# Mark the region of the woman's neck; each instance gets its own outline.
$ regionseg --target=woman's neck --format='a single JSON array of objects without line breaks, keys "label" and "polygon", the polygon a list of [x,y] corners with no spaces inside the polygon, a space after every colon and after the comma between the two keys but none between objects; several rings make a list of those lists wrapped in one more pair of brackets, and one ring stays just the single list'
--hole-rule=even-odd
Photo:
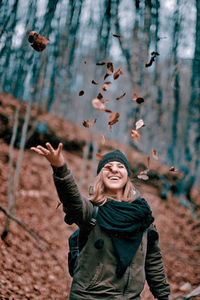
[{"label": "woman's neck", "polygon": [[123,194],[121,190],[119,191],[113,191],[115,192],[111,191],[107,191],[106,193],[106,196],[120,202],[122,201]]}]

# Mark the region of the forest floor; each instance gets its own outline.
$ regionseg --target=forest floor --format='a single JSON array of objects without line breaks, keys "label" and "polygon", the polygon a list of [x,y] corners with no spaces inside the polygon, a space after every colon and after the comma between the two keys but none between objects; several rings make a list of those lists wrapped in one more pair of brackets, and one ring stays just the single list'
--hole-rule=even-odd
[{"label": "forest floor", "polygon": [[[20,174],[17,201],[16,218],[25,224],[27,228],[40,236],[36,239],[14,221],[10,221],[10,231],[5,240],[0,239],[0,299],[40,299],[50,299],[61,300],[68,299],[71,281],[67,267],[68,238],[76,226],[69,226],[64,223],[64,214],[61,206],[56,209],[58,202],[58,197],[53,183],[51,167],[45,159],[27,149],[24,153]],[[171,288],[171,299],[180,299],[194,289],[200,284],[200,231],[199,220],[192,217],[190,211],[183,206],[179,205],[179,200],[169,193],[167,200],[161,200],[159,186],[147,181],[140,180],[137,184],[138,189],[151,206],[160,238],[160,245],[166,272]],[[70,136],[71,141],[80,139],[80,142],[88,137],[88,129],[80,128],[67,121],[45,113],[43,117],[49,125],[57,124],[54,128],[57,135],[64,139]],[[9,146],[1,137],[0,142],[0,205],[7,210],[8,206],[8,198]],[[80,167],[83,162],[80,152],[64,150],[64,154],[69,166],[79,183],[80,177]],[[2,94],[1,99],[0,112],[5,114],[11,119],[17,101],[9,95]],[[82,191],[87,196],[87,188],[90,183],[90,174],[91,160],[89,160],[84,185]],[[132,159],[138,163],[144,160],[144,156],[131,148]],[[0,233],[2,234],[6,218],[5,214],[0,210]],[[147,284],[142,294],[142,300],[152,300]],[[156,172],[166,170],[166,166],[162,166],[158,161],[151,164]],[[200,208],[200,195],[199,190],[193,190],[192,197]],[[109,145],[114,148],[118,145],[123,150],[123,146],[109,139]],[[14,165],[16,165],[19,150],[14,148]],[[198,295],[195,299],[200,299]]]}]

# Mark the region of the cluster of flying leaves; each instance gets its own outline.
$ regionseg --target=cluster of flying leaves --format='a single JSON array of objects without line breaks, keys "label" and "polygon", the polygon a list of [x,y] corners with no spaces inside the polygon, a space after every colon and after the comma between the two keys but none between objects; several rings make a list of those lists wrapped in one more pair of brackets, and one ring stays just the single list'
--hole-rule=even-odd
[{"label": "cluster of flying leaves", "polygon": [[[112,126],[119,121],[120,114],[117,112],[114,113],[108,108],[105,106],[109,103],[109,99],[104,99],[103,95],[99,92],[96,98],[92,100],[93,107],[97,110],[103,111],[110,114],[108,119],[108,123],[110,131],[112,131]],[[111,77],[112,75],[113,80],[117,80],[123,73],[120,68],[115,71],[112,61],[106,62],[102,61],[95,64],[98,66],[102,66],[106,65],[107,70],[104,76],[104,81],[103,86],[100,86],[99,89],[100,91],[105,92],[108,90],[112,83],[111,81],[105,81],[107,77]],[[28,40],[35,51],[41,52],[45,49],[47,45],[50,41],[48,38],[42,36],[36,31],[30,31],[29,34]],[[141,137],[139,131],[142,127],[146,126],[143,120],[141,119],[135,123],[135,129],[132,129],[131,132],[132,139],[137,142],[140,142]],[[147,168],[139,173],[137,176],[140,179],[147,180],[149,179],[148,174],[150,163],[150,156],[147,156]],[[150,61],[145,64],[145,67],[151,67],[156,58],[160,54],[156,51],[152,51]],[[81,123],[84,127],[88,128],[96,124],[97,119],[91,120],[85,120]],[[132,98],[137,104],[141,104],[144,102],[144,98],[140,96],[134,92]],[[156,160],[160,159],[159,158],[155,148],[151,152],[152,157]],[[115,98],[118,101],[125,97],[126,93],[125,91],[123,94]],[[169,167],[169,171],[175,172],[179,171],[173,166]],[[97,153],[96,155],[97,159],[101,160],[103,155]],[[120,39],[123,37],[117,34],[112,34],[112,36]],[[90,81],[94,85],[98,86],[100,84],[94,80]],[[79,96],[84,96],[84,90],[79,91]],[[84,63],[86,64],[86,60]]]}]

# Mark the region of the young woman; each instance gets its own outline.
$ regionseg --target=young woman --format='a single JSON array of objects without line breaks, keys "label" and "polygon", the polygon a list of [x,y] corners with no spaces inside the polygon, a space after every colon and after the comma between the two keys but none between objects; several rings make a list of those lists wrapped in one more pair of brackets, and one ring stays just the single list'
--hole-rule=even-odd
[{"label": "young woman", "polygon": [[159,300],[168,300],[170,289],[165,276],[161,253],[158,244],[158,234],[153,223],[154,219],[150,207],[134,188],[130,180],[131,169],[125,155],[121,151],[117,150],[104,154],[98,165],[97,172],[97,176],[94,183],[93,192],[89,199],[84,198],[80,193],[74,178],[65,161],[62,152],[62,144],[60,143],[57,149],[53,148],[50,143],[46,143],[47,148],[40,146],[30,148],[37,153],[45,157],[50,163],[53,169],[53,175],[56,188],[60,199],[63,205],[63,209],[66,214],[65,221],[69,224],[76,223],[82,231],[87,228],[93,213],[93,206],[95,202],[99,206],[96,225],[90,232],[88,239],[79,256],[75,264],[73,280],[69,300],[90,300],[101,299],[106,300],[110,299],[117,300],[139,300],[146,279],[150,289],[154,297]]}]

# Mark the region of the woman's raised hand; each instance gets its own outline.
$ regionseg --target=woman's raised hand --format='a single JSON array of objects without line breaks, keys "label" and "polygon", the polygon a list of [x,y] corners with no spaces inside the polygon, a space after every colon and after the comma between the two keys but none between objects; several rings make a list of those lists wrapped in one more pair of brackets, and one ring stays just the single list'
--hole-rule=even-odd
[{"label": "woman's raised hand", "polygon": [[43,156],[49,161],[52,166],[58,167],[63,166],[65,162],[62,152],[63,144],[61,143],[60,142],[57,149],[54,149],[50,143],[46,143],[46,147],[48,148],[45,148],[39,145],[36,147],[31,147],[30,149],[38,154]]}]

